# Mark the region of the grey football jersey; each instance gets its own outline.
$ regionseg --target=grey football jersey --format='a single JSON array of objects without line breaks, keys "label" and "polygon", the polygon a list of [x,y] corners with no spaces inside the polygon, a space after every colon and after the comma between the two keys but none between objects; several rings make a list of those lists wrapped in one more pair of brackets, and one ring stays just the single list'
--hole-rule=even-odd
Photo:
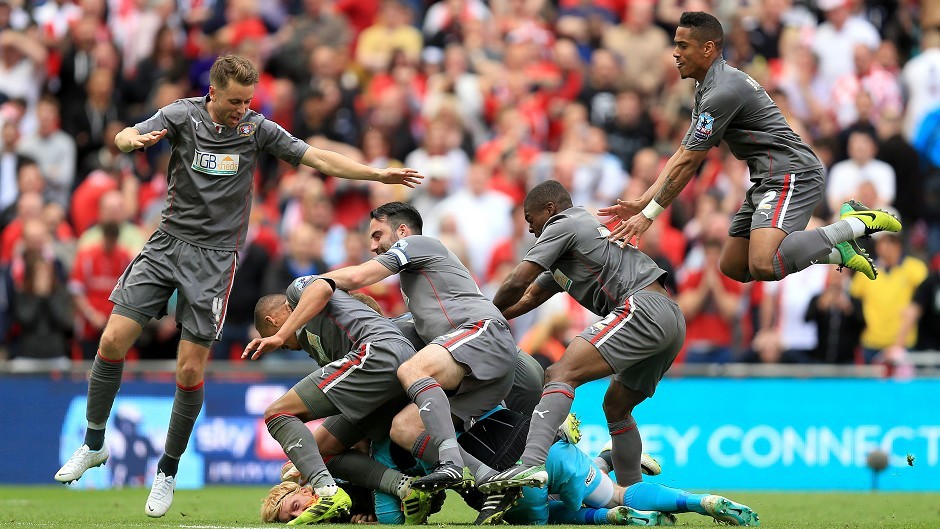
[{"label": "grey football jersey", "polygon": [[[302,348],[322,366],[341,358],[351,351],[359,349],[364,343],[394,340],[409,344],[393,323],[342,290],[336,290],[324,308],[296,332]],[[319,276],[312,275],[296,278],[286,290],[287,301],[291,308],[296,308],[304,288],[315,280]]]},{"label": "grey football jersey", "polygon": [[565,291],[586,308],[601,316],[611,312],[632,294],[662,277],[666,272],[658,267],[650,257],[633,247],[628,245],[623,248],[608,239],[610,231],[583,207],[572,207],[552,217],[548,220],[536,242],[523,259],[547,269],[536,278],[537,286],[550,291]]},{"label": "grey football jersey", "polygon": [[168,189],[160,229],[184,241],[199,247],[220,250],[239,250],[246,234],[253,187],[253,173],[259,152],[265,151],[296,166],[308,147],[306,143],[294,137],[277,124],[250,109],[235,128],[226,128],[218,133],[206,108],[207,96],[179,100],[158,110],[152,117],[133,126],[141,133],[167,129],[166,138],[172,147],[168,173]]},{"label": "grey football jersey", "polygon": [[726,141],[733,155],[748,164],[751,180],[758,181],[763,178],[808,171],[822,167],[822,163],[807,144],[793,131],[776,105],[761,85],[745,73],[727,64],[722,58],[712,64],[703,82],[697,84],[691,125],[681,144],[688,150],[706,150],[719,144],[722,139]]},{"label": "grey football jersey", "polygon": [[488,319],[494,319],[509,324],[492,302],[482,294],[471,274],[455,255],[437,239],[421,235],[412,235],[399,240],[387,251],[374,259],[390,270],[399,274],[401,287],[408,308],[414,317],[418,334],[427,343],[438,337],[453,331],[464,324]]}]

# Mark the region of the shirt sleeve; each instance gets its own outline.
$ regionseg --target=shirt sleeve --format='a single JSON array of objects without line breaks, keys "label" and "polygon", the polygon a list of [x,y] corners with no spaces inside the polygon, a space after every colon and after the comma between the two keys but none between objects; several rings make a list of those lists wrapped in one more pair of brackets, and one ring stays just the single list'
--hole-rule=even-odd
[{"label": "shirt sleeve", "polygon": [[133,128],[137,130],[140,134],[167,129],[167,139],[171,140],[176,136],[177,128],[188,117],[189,113],[185,103],[181,100],[178,100],[162,108],[149,118],[134,125]]},{"label": "shirt sleeve", "polygon": [[443,251],[443,245],[435,240],[428,237],[414,235],[401,239],[391,246],[388,251],[374,258],[374,259],[394,273],[404,270],[420,269],[430,261],[440,257]]},{"label": "shirt sleeve", "polygon": [[561,217],[549,220],[535,244],[525,255],[524,260],[532,262],[549,271],[556,261],[566,252],[573,248],[575,241],[575,235],[576,231],[574,226],[570,226],[571,222],[568,217]]},{"label": "shirt sleeve", "polygon": [[931,299],[933,290],[936,283],[936,279],[932,280],[929,278],[922,282],[917,288],[912,298],[912,302],[918,305],[923,310],[927,309],[931,305],[932,301]]},{"label": "shirt sleeve", "polygon": [[289,306],[293,309],[295,309],[306,286],[319,278],[315,275],[309,275],[296,278],[288,287],[285,292]]},{"label": "shirt sleeve", "polygon": [[295,166],[299,164],[304,154],[310,146],[305,142],[295,137],[278,124],[265,118],[260,124],[256,134],[259,146],[263,150]]},{"label": "shirt sleeve", "polygon": [[731,86],[716,85],[702,96],[701,101],[693,115],[691,132],[684,141],[685,148],[689,150],[707,150],[718,145],[731,122],[744,105],[746,99]]},{"label": "shirt sleeve", "polygon": [[559,293],[564,291],[560,285],[555,281],[552,272],[546,271],[536,277],[535,284],[544,290],[555,293]]}]

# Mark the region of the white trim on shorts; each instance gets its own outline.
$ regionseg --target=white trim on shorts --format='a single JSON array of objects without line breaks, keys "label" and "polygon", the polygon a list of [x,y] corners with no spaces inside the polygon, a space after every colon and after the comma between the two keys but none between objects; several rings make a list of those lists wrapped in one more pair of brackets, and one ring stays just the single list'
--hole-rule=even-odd
[{"label": "white trim on shorts", "polygon": [[598,333],[604,333],[604,336],[599,340],[595,342],[590,342],[597,348],[598,348],[627,323],[631,320],[634,314],[635,310],[634,296],[632,295],[627,298],[627,304],[629,305],[629,309],[627,313],[612,329],[608,330],[606,325]]},{"label": "white trim on shorts", "polygon": [[[324,373],[327,367],[334,367],[335,371],[316,385],[325,393],[358,369],[361,369],[372,354],[371,349],[371,343],[366,343],[361,347],[359,352],[355,358],[351,359],[346,357],[337,360],[323,367],[321,372]],[[359,360],[357,364],[356,360]]]}]

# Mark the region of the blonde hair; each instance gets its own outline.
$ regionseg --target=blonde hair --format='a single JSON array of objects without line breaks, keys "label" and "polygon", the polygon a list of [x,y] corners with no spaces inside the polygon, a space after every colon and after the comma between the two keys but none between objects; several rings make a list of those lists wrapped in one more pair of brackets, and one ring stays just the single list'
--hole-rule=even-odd
[{"label": "blonde hair", "polygon": [[230,81],[234,81],[239,84],[245,86],[255,85],[259,79],[259,73],[256,67],[246,58],[238,55],[228,54],[219,57],[213,64],[210,69],[210,84],[217,89],[224,89],[228,87]]},{"label": "blonde hair", "polygon": [[301,487],[298,483],[292,482],[282,482],[272,487],[262,502],[260,512],[262,522],[269,523],[275,523],[279,521],[278,517],[280,506],[284,498],[291,494],[299,491]]},{"label": "blonde hair", "polygon": [[348,293],[351,297],[361,302],[373,310],[381,316],[384,316],[383,312],[381,308],[375,299],[368,295],[357,291],[353,291]]}]

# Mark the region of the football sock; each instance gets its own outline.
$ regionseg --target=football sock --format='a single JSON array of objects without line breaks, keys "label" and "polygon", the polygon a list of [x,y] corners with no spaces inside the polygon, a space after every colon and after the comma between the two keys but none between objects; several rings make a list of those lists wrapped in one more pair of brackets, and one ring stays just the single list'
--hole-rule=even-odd
[{"label": "football sock", "polygon": [[624,493],[623,504],[637,510],[669,512],[695,512],[701,514],[707,514],[701,503],[701,499],[707,495],[701,494],[693,494],[686,491],[648,482],[638,482],[626,488]]},{"label": "football sock", "polygon": [[[177,384],[166,440],[164,452],[168,458],[162,458],[161,462],[165,459],[179,460],[186,448],[196,420],[201,410],[204,400],[204,382],[200,381],[197,385],[190,387],[184,387]],[[164,470],[167,475],[171,476],[176,474],[176,469],[172,467],[172,472]]]},{"label": "football sock", "polygon": [[618,485],[625,486],[631,485],[642,480],[641,462],[642,454],[642,441],[635,421],[632,415],[623,420],[608,424],[612,442],[611,458]]},{"label": "football sock", "polygon": [[434,464],[438,459],[437,447],[430,442],[431,438],[427,431],[423,431],[418,436],[411,449],[411,453],[416,459]]},{"label": "football sock", "polygon": [[[809,231],[797,231],[785,236],[773,258],[773,263],[775,279],[779,280],[787,275],[806,268],[813,264],[826,261],[836,243],[851,239],[851,237],[833,239],[825,230],[835,227],[839,223]],[[852,231],[844,224],[849,236]]]},{"label": "football sock", "polygon": [[559,382],[550,382],[544,386],[541,399],[533,412],[526,442],[526,447],[521,457],[522,464],[531,465],[540,465],[545,463],[549,449],[554,441],[558,429],[568,416],[574,397],[574,390],[570,385]]},{"label": "football sock", "polygon": [[397,470],[390,469],[362,452],[351,450],[325,459],[325,464],[330,474],[337,478],[371,490],[378,490],[391,494],[397,494],[397,483],[402,479],[407,479],[402,473]]},{"label": "football sock", "polygon": [[320,487],[326,485],[335,485],[333,478],[329,473],[318,449],[314,436],[302,421],[295,416],[287,414],[279,414],[269,418],[265,422],[268,430],[272,437],[278,441],[284,451],[301,475],[302,481],[313,487]]},{"label": "football sock", "polygon": [[[439,456],[437,449],[430,441],[430,437],[425,430],[419,435],[412,447],[411,454],[416,458],[426,463],[434,464],[439,460]],[[467,451],[458,443],[458,449],[465,466],[469,469],[476,481],[480,481],[497,472],[497,471],[485,464]]]},{"label": "football sock", "polygon": [[549,508],[549,523],[554,524],[583,525],[608,525],[607,514],[609,509],[603,508],[598,508],[582,507],[576,510],[568,509],[562,501],[550,501],[548,506]]},{"label": "football sock", "polygon": [[174,476],[178,473],[179,459],[168,455],[165,453],[158,462],[157,471],[162,472],[167,476]]},{"label": "football sock", "polygon": [[86,408],[86,418],[88,425],[86,431],[84,443],[92,450],[99,450],[103,447],[106,424],[117,393],[120,387],[124,365],[124,360],[114,361],[104,359],[99,352],[94,359],[89,381]]},{"label": "football sock", "polygon": [[407,394],[418,407],[420,416],[430,437],[432,442],[437,448],[440,460],[451,462],[460,467],[464,466],[458,447],[455,430],[447,397],[440,385],[432,377],[424,377],[413,383],[407,390]]}]

